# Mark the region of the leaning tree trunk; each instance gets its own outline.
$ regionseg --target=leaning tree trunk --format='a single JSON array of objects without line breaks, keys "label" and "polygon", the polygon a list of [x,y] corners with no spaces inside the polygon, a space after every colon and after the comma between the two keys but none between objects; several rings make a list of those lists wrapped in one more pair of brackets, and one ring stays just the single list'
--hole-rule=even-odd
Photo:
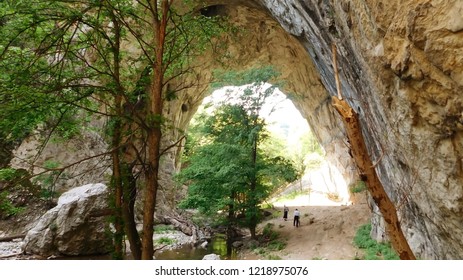
[{"label": "leaning tree trunk", "polygon": [[362,134],[358,116],[348,104],[343,100],[341,100],[336,97],[332,97],[333,105],[341,116],[344,123],[349,141],[351,145],[351,149],[354,160],[367,185],[369,191],[380,210],[384,218],[386,226],[386,230],[391,240],[392,245],[399,255],[401,259],[416,259],[409,246],[407,241],[402,231],[395,206],[389,198],[376,173],[374,165],[369,156],[367,148]]},{"label": "leaning tree trunk", "polygon": [[365,143],[357,113],[353,110],[347,102],[342,98],[336,60],[336,48],[333,44],[333,63],[337,88],[338,92],[338,97],[332,96],[332,104],[342,118],[351,147],[352,156],[363,178],[366,182],[369,191],[382,214],[386,225],[386,231],[390,238],[393,247],[399,255],[400,259],[416,259],[402,231],[397,213],[396,207],[390,199],[378,177],[375,170],[375,166],[369,156],[366,144]]}]

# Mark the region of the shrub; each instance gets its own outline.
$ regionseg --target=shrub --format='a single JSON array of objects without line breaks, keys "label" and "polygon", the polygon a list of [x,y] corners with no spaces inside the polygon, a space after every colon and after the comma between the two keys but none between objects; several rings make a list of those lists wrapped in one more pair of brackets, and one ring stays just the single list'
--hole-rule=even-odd
[{"label": "shrub", "polygon": [[400,258],[391,246],[390,243],[379,243],[371,238],[370,234],[371,230],[371,224],[365,224],[358,229],[354,238],[354,245],[365,251],[365,255],[364,259],[369,260],[397,260]]},{"label": "shrub", "polygon": [[281,257],[274,255],[269,254],[267,257],[267,260],[281,260]]},{"label": "shrub", "polygon": [[277,239],[279,236],[279,234],[273,230],[274,224],[270,223],[267,223],[265,227],[263,228],[263,232],[262,234],[264,239],[270,241]]},{"label": "shrub", "polygon": [[267,246],[268,249],[274,251],[278,251],[282,250],[286,247],[286,243],[276,240],[274,240],[270,242],[269,243]]},{"label": "shrub", "polygon": [[9,200],[8,196],[8,192],[4,191],[0,193],[0,217],[8,217],[16,215],[23,211],[26,208],[22,207],[17,207]]},{"label": "shrub", "polygon": [[357,193],[359,193],[367,189],[366,183],[363,181],[357,181],[356,183],[349,186],[349,189],[352,194]]}]

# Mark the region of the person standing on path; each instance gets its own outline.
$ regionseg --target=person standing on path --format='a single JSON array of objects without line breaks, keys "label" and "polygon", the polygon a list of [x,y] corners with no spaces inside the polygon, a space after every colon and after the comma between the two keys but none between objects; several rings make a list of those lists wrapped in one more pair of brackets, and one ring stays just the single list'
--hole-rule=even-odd
[{"label": "person standing on path", "polygon": [[299,227],[300,223],[300,213],[298,209],[296,208],[294,212],[294,217],[293,226]]},{"label": "person standing on path", "polygon": [[285,204],[284,207],[284,212],[283,217],[284,221],[287,221],[289,209]]}]

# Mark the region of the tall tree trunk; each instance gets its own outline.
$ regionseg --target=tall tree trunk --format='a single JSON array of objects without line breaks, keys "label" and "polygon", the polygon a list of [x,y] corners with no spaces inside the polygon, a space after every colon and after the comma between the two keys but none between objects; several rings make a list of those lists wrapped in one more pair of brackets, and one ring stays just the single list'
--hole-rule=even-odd
[{"label": "tall tree trunk", "polygon": [[116,81],[116,89],[114,101],[115,112],[112,142],[112,148],[114,149],[112,153],[112,165],[113,167],[112,182],[114,186],[114,197],[115,215],[114,224],[115,228],[114,241],[114,258],[119,259],[123,259],[123,238],[124,234],[123,229],[122,208],[122,176],[121,172],[120,149],[122,138],[122,117],[123,112],[122,107],[122,97],[124,92],[120,84],[120,48],[121,32],[118,20],[112,14],[112,19],[115,37],[115,44],[112,50],[114,55],[113,59],[114,69],[114,78]]},{"label": "tall tree trunk", "polygon": [[257,178],[256,174],[257,152],[257,147],[258,139],[257,141],[257,136],[256,134],[254,141],[253,139],[252,148],[252,156],[251,161],[252,159],[253,174],[251,179],[250,190],[251,197],[250,198],[251,217],[250,218],[249,227],[252,239],[256,239],[256,230],[258,219],[258,212],[259,210],[257,204],[256,194]]},{"label": "tall tree trunk", "polygon": [[[113,196],[114,202],[114,225],[115,229],[114,238],[114,259],[122,259],[123,255],[123,224],[121,208],[122,204],[122,178],[120,166],[120,158],[119,151],[120,150],[116,149],[112,154],[112,167],[113,171],[112,178],[112,183],[114,190]],[[113,138],[113,144],[119,144],[120,137],[120,127],[114,127]]]},{"label": "tall tree trunk", "polygon": [[235,217],[234,202],[236,198],[235,195],[235,191],[232,191],[231,194],[230,198],[231,202],[228,206],[228,214],[227,221],[228,219],[226,243],[227,245],[227,257],[231,258],[232,251],[232,247],[233,229],[235,222]]},{"label": "tall tree trunk", "polygon": [[143,225],[142,252],[142,260],[153,259],[154,248],[153,250],[154,216],[156,199],[157,195],[158,185],[159,157],[161,134],[160,123],[159,125],[159,129],[153,128],[149,130],[147,143],[148,145],[148,162],[145,168],[146,180],[147,180],[145,190],[144,202]]},{"label": "tall tree trunk", "polygon": [[163,62],[165,38],[170,8],[172,4],[173,0],[150,0],[150,7],[154,35],[153,42],[155,57],[153,68],[153,76],[148,98],[147,132],[148,158],[145,166],[146,184],[144,202],[143,227],[142,250],[142,259],[152,259],[154,251],[153,246],[154,216],[158,186],[160,152],[162,132],[161,130],[162,122],[163,101],[162,96],[165,67]]},{"label": "tall tree trunk", "polygon": [[136,181],[133,175],[130,167],[126,164],[122,165],[123,185],[123,195],[122,210],[122,214],[124,221],[124,227],[126,235],[130,245],[130,249],[132,254],[133,259],[137,260],[141,260],[141,240],[138,232],[136,227],[135,216],[136,185]]},{"label": "tall tree trunk", "polygon": [[160,70],[158,65],[154,69],[154,80],[150,90],[149,110],[148,119],[149,125],[147,137],[148,161],[145,167],[146,183],[144,201],[143,228],[142,249],[142,259],[152,259],[154,251],[153,245],[154,221],[154,216],[157,193],[159,186],[159,165],[161,141],[162,133],[161,128],[162,106],[162,80],[159,76]]}]

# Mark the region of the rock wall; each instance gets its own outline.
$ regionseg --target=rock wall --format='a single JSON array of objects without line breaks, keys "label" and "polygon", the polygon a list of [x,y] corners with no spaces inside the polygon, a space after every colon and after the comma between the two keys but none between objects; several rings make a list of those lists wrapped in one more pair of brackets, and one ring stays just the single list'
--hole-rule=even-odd
[{"label": "rock wall", "polygon": [[[398,209],[403,229],[416,256],[423,259],[463,259],[463,218],[463,93],[463,2],[459,0],[355,0],[247,0],[207,0],[239,27],[236,34],[223,38],[229,46],[219,58],[233,69],[272,64],[282,73],[281,78],[285,83],[282,89],[306,118],[323,146],[331,163],[346,179],[346,185],[357,177],[340,120],[330,105],[330,97],[336,93],[331,57],[331,44],[336,43],[338,50],[338,61],[343,95],[360,116],[371,158],[378,163],[376,168],[382,182]],[[215,57],[207,55],[197,61],[203,70],[196,75],[199,83],[183,92],[165,107],[175,129],[165,132],[166,146],[176,142],[183,133],[202,100],[210,91],[208,84],[212,76],[211,71],[219,67]],[[169,178],[178,164],[181,147],[170,150],[162,159],[163,168],[161,201],[175,201],[177,192]],[[378,227],[375,232],[383,232]]]},{"label": "rock wall", "polygon": [[[54,167],[46,165],[56,164],[56,167],[63,167],[70,166],[63,172],[48,173],[38,177],[33,178],[34,183],[38,184],[44,189],[55,192],[58,196],[64,192],[73,188],[87,184],[94,183],[103,183],[108,182],[111,174],[111,162],[110,155],[106,154],[108,146],[101,132],[82,129],[78,135],[69,139],[57,139],[53,138],[49,139],[49,131],[38,129],[32,135],[28,137],[11,152],[13,156],[9,166],[14,168],[27,170],[31,174],[38,174],[44,171],[44,167]],[[102,129],[103,125],[102,120],[92,124],[93,129]]]},{"label": "rock wall", "polygon": [[463,208],[463,92],[463,1],[382,1],[378,0],[350,1],[303,0],[295,1],[264,0],[260,2],[287,31],[299,40],[312,60],[324,86],[331,96],[336,94],[330,48],[332,43],[337,43],[342,90],[349,103],[359,113],[372,159],[379,162],[377,168],[381,181],[397,206],[407,238],[418,257],[426,259],[463,259],[463,243],[460,238],[463,232],[463,222],[461,215]]},{"label": "rock wall", "polygon": [[[306,119],[324,148],[331,168],[336,170],[345,181],[337,182],[339,189],[346,189],[349,184],[357,180],[357,175],[352,166],[352,161],[349,155],[344,136],[335,112],[331,107],[329,94],[322,82],[321,77],[306,49],[295,36],[286,32],[282,26],[272,18],[268,12],[256,2],[250,1],[230,1],[207,1],[211,4],[227,4],[216,8],[230,18],[231,23],[235,25],[239,31],[222,39],[228,47],[217,54],[210,54],[197,63],[201,65],[201,71],[197,75],[199,82],[193,87],[181,92],[177,99],[168,103],[166,111],[177,130],[168,132],[166,136],[168,143],[172,143],[181,136],[205,96],[209,95],[213,91],[209,87],[209,82],[213,79],[212,70],[221,69],[227,64],[227,69],[242,70],[246,68],[273,65],[281,74],[278,80],[273,82],[283,83],[281,89],[292,101],[297,108]],[[182,150],[171,150],[170,159],[177,159]]]},{"label": "rock wall", "polygon": [[[417,257],[425,259],[463,259],[463,243],[460,238],[463,232],[463,221],[461,217],[463,210],[463,70],[463,1],[424,0],[384,1],[378,0],[340,1],[318,0],[289,0],[219,1],[209,0],[210,5],[223,5],[224,11],[241,30],[233,40],[229,38],[228,62],[234,69],[272,63],[282,72],[282,78],[286,83],[282,91],[288,94],[314,130],[332,162],[350,182],[355,176],[342,126],[330,105],[330,97],[336,93],[332,62],[331,44],[337,44],[339,70],[343,95],[359,115],[371,158],[378,163],[376,169],[384,186],[397,207],[404,232]],[[180,115],[173,117],[178,127],[185,128],[197,105],[208,92],[205,87],[200,90],[186,92],[178,102],[187,102],[190,110],[182,113],[179,104],[171,104],[170,110]],[[211,77],[208,69],[216,67],[209,58],[201,74],[206,80]],[[375,220],[373,224],[381,226],[381,222]],[[382,233],[381,228],[375,228],[375,232]]]}]

